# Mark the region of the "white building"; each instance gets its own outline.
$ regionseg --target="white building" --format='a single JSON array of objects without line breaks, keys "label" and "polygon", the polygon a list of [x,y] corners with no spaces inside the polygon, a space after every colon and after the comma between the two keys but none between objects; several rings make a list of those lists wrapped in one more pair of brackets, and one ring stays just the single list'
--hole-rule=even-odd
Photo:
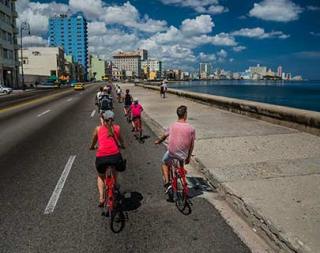
[{"label": "white building", "polygon": [[9,87],[15,88],[19,87],[19,66],[18,53],[17,36],[18,30],[16,26],[16,19],[18,15],[16,11],[15,6],[16,1],[12,0],[8,0],[4,1],[0,1],[0,83],[1,83]]},{"label": "white building", "polygon": [[[23,61],[24,74],[27,81],[29,75],[36,79],[37,76],[44,77],[55,76],[59,78],[61,76],[65,73],[65,63],[64,52],[62,48],[58,47],[30,47],[23,50],[23,58],[22,63]],[[29,83],[31,82],[29,79]]]},{"label": "white building", "polygon": [[140,78],[141,76],[141,56],[139,52],[119,52],[113,56],[113,65],[120,71],[125,71],[127,77],[132,78]]},{"label": "white building", "polygon": [[250,66],[248,72],[249,72],[251,76],[251,80],[252,79],[256,80],[261,79],[265,76],[266,76],[267,72],[267,67],[263,66],[260,66],[260,64],[257,64],[257,66],[251,67]]}]

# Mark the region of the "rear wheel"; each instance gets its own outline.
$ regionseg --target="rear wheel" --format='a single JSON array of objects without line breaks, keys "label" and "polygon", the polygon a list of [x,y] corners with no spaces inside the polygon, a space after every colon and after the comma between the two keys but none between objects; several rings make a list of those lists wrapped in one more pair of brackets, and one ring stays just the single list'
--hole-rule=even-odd
[{"label": "rear wheel", "polygon": [[189,203],[187,194],[184,189],[183,184],[182,178],[179,175],[177,178],[177,189],[175,199],[175,203],[178,210],[185,215],[187,215],[191,213],[191,208]]}]

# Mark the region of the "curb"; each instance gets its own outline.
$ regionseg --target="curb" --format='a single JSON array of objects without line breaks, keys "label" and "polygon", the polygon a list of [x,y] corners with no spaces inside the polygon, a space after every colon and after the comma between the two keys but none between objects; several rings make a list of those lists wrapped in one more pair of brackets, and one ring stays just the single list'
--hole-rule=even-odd
[{"label": "curb", "polygon": [[[294,245],[286,238],[284,233],[273,224],[272,224],[270,220],[262,215],[254,208],[247,203],[240,197],[231,189],[219,181],[219,179],[213,174],[206,167],[196,156],[191,159],[191,166],[201,171],[210,184],[216,189],[220,196],[224,198],[230,207],[238,213],[252,228],[254,232],[255,232],[268,243],[271,247],[275,249],[275,252],[284,253],[296,253],[311,252],[307,249],[303,248],[303,246],[298,243]],[[159,123],[149,116],[147,112],[144,112],[144,116],[143,120],[155,134],[159,136],[163,134],[164,128]],[[150,88],[143,85],[136,85],[144,88]],[[157,88],[153,87],[152,90],[158,90]]]}]

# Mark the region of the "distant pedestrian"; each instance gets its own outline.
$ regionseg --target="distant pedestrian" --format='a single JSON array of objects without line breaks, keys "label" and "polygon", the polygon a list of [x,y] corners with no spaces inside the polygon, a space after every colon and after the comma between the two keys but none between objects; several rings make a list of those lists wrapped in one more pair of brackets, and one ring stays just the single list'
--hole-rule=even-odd
[{"label": "distant pedestrian", "polygon": [[163,98],[167,97],[166,96],[167,88],[167,84],[165,80],[164,80],[161,85],[160,88],[160,96]]}]

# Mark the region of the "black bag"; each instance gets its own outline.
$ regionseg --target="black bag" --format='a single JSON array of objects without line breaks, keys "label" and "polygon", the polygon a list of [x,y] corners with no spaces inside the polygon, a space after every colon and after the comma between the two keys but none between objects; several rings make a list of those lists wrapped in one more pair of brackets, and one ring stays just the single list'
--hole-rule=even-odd
[{"label": "black bag", "polygon": [[112,108],[110,99],[106,96],[103,96],[101,100],[100,101],[100,109],[104,111],[111,110]]},{"label": "black bag", "polygon": [[[122,172],[126,170],[126,165],[127,161],[125,158],[124,160],[121,154],[121,159],[119,161],[117,165],[117,170],[120,172]],[[120,150],[121,146],[118,140],[115,136],[114,134],[112,137],[115,141],[117,145],[119,148]]]},{"label": "black bag", "polygon": [[126,170],[126,166],[127,160],[122,158],[122,155],[121,158],[118,163],[117,166],[117,171],[122,172]]}]

